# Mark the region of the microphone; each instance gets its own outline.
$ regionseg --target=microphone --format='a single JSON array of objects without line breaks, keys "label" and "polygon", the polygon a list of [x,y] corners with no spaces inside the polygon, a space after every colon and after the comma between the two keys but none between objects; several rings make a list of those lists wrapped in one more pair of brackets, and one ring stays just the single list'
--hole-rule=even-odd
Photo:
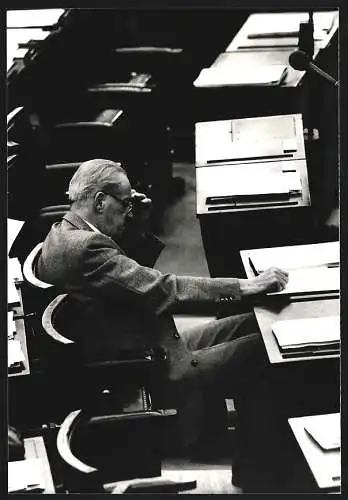
[{"label": "microphone", "polygon": [[339,85],[339,81],[335,80],[332,76],[327,73],[313,63],[310,58],[305,52],[300,50],[296,50],[290,54],[289,59],[289,63],[291,67],[297,70],[302,71],[309,69],[313,70],[315,72],[326,79],[331,83],[333,83],[337,88]]}]

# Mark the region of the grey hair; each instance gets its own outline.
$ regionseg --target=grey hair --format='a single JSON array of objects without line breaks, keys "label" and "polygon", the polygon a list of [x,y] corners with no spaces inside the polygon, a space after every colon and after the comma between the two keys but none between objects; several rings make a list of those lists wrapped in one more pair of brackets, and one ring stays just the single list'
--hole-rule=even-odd
[{"label": "grey hair", "polygon": [[98,190],[111,183],[116,184],[115,179],[115,173],[127,176],[125,171],[120,164],[106,159],[92,159],[82,163],[71,179],[69,185],[68,194],[70,202],[82,201],[92,197]]}]

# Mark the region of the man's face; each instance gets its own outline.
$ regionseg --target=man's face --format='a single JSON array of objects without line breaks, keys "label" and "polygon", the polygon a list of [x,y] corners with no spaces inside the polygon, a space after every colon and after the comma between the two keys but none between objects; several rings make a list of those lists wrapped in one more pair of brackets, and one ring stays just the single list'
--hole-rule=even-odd
[{"label": "man's face", "polygon": [[127,177],[122,175],[121,177],[118,177],[114,187],[109,186],[107,190],[102,192],[105,192],[104,206],[104,210],[101,216],[100,224],[102,227],[102,232],[111,237],[116,237],[121,235],[124,231],[127,218],[130,212],[131,204],[131,186]]}]

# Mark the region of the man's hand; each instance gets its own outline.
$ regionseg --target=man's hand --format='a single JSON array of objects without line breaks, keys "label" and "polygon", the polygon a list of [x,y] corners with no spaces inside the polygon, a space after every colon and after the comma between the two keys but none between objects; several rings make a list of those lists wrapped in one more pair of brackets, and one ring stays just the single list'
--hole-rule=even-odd
[{"label": "man's hand", "polygon": [[288,273],[285,271],[275,267],[271,267],[258,275],[254,278],[248,279],[240,279],[240,287],[242,296],[247,295],[251,295],[264,293],[271,292],[277,292],[282,290],[285,288],[288,281]]},{"label": "man's hand", "polygon": [[151,212],[152,204],[152,200],[143,193],[138,192],[132,188],[131,192],[132,202],[133,207],[129,215],[129,224],[132,228],[140,234],[144,234],[147,230]]}]

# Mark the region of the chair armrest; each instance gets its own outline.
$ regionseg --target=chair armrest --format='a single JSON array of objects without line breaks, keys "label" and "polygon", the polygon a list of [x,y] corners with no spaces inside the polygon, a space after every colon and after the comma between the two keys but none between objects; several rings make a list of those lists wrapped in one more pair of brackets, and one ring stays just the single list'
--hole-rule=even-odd
[{"label": "chair armrest", "polygon": [[145,87],[141,84],[124,82],[118,82],[116,83],[107,83],[99,84],[88,87],[87,93],[113,93],[134,94],[151,94],[154,88],[150,87]]},{"label": "chair armrest", "polygon": [[194,490],[197,486],[197,480],[183,481],[176,481],[160,478],[150,480],[149,479],[128,481],[123,484],[117,485],[112,491],[113,494],[120,493],[177,493],[180,491]]},{"label": "chair armrest", "polygon": [[84,129],[108,129],[113,127],[112,123],[93,121],[82,121],[80,122],[71,122],[54,124],[53,129],[60,130],[70,130],[75,129],[73,130]]},{"label": "chair armrest", "polygon": [[34,263],[38,256],[41,250],[43,243],[39,242],[29,254],[25,261],[23,265],[23,274],[26,280],[31,284],[41,289],[46,288],[51,288],[53,284],[49,284],[42,281],[35,276],[33,270]]},{"label": "chair armrest", "polygon": [[181,54],[184,50],[181,48],[162,47],[148,46],[139,46],[137,47],[120,47],[115,50],[116,53],[123,54],[177,54]]},{"label": "chair armrest", "polygon": [[[77,170],[81,164],[83,162],[68,162],[66,163],[59,163],[49,164],[45,165],[45,169],[47,172],[51,172],[67,170],[68,171],[73,170]],[[57,207],[47,207],[48,210],[48,208],[52,209]]]}]

